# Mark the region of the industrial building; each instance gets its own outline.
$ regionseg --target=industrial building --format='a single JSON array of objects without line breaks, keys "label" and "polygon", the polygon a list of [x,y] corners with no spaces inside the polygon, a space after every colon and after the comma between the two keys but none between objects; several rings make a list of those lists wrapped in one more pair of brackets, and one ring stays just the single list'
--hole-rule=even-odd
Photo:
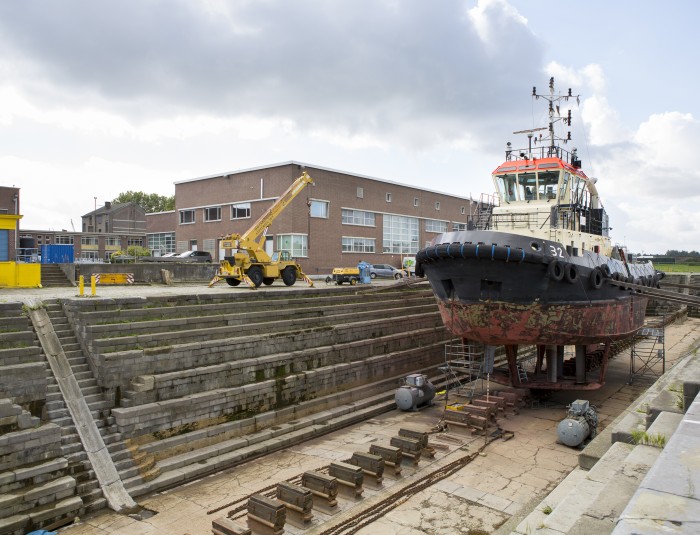
[{"label": "industrial building", "polygon": [[[272,224],[265,237],[267,250],[289,250],[308,275],[326,273],[336,266],[354,265],[362,261],[400,266],[403,257],[413,255],[437,234],[447,231],[465,229],[476,208],[476,203],[466,198],[336,170],[291,161],[283,163],[175,182],[176,212],[147,215],[149,248],[157,252],[169,252],[174,244],[176,251],[195,249],[209,251],[216,260],[222,259],[225,253],[220,244],[222,237],[229,233],[244,233],[304,170],[315,181],[301,193]],[[168,223],[175,221],[174,236],[167,231]]]}]

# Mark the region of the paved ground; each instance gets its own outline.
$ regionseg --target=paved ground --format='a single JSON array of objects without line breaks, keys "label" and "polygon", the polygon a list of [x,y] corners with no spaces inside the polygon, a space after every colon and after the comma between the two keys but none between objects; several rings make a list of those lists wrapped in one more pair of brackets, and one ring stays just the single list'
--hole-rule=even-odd
[{"label": "paved ground", "polygon": [[[405,500],[397,500],[398,506],[383,517],[361,529],[359,534],[471,534],[492,532],[512,516],[528,511],[576,466],[579,451],[556,443],[556,426],[565,416],[567,404],[580,396],[598,407],[602,429],[610,422],[649,386],[651,379],[638,379],[629,386],[629,353],[622,353],[611,362],[605,387],[579,396],[575,393],[558,393],[546,403],[527,407],[502,421],[502,427],[516,434],[510,441],[495,441],[463,469]],[[140,500],[141,505],[158,513],[141,521],[105,511],[60,531],[68,535],[116,535],[149,534],[190,535],[210,533],[211,521],[231,510],[226,505],[277,482],[325,465],[332,461],[349,458],[353,451],[367,451],[371,443],[387,444],[402,426],[429,430],[439,422],[442,411],[441,404],[417,413],[391,412],[366,422],[270,455],[181,487]],[[433,435],[433,442],[441,446],[434,460],[422,460],[417,469],[405,463],[401,479],[385,478],[383,489],[366,488],[362,500],[340,499],[339,511],[332,516],[316,513],[312,527],[304,531],[288,526],[286,533],[319,533],[324,530],[323,521],[354,515],[363,505],[411,485],[416,478],[477,450],[483,445],[484,439],[454,432]],[[695,319],[666,328],[667,368],[700,339],[700,320]],[[206,512],[222,508],[213,515]]]}]

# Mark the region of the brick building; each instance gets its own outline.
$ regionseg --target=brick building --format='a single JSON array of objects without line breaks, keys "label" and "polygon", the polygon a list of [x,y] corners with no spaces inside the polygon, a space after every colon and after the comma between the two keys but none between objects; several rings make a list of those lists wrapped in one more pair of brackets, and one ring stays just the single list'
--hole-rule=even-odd
[{"label": "brick building", "polygon": [[[327,273],[334,266],[352,266],[362,260],[372,263],[387,263],[399,267],[403,257],[413,255],[438,233],[465,228],[477,205],[467,198],[291,161],[280,164],[175,182],[175,235],[177,252],[192,249],[209,251],[217,261],[225,254],[220,248],[220,237],[230,233],[243,233],[275,201],[304,170],[313,178],[314,184],[307,187],[272,224],[266,236],[266,250],[290,250],[308,274]],[[152,230],[148,228],[149,242]]]}]

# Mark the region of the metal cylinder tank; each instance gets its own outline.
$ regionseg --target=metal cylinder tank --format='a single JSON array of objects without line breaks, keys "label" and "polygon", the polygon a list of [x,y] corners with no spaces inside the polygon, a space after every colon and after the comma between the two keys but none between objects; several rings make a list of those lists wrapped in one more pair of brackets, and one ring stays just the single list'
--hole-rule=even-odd
[{"label": "metal cylinder tank", "polygon": [[577,418],[566,418],[559,423],[557,429],[557,433],[559,441],[568,446],[573,447],[580,445],[590,434],[590,428],[585,417],[579,417]]},{"label": "metal cylinder tank", "polygon": [[398,408],[405,411],[415,410],[420,406],[431,402],[435,395],[436,389],[424,374],[411,374],[405,378],[405,384],[399,387],[395,394],[395,401]]}]

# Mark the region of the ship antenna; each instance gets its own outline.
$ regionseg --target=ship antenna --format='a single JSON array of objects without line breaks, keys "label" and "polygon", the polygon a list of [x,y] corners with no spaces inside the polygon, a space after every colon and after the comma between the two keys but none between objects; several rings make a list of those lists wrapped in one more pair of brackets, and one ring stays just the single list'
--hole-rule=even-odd
[{"label": "ship antenna", "polygon": [[562,141],[565,145],[571,138],[571,132],[568,131],[566,137],[556,137],[554,129],[555,123],[560,122],[569,127],[571,126],[571,110],[569,109],[567,115],[563,117],[561,115],[560,103],[567,102],[571,98],[575,98],[578,104],[580,102],[580,95],[573,95],[570,87],[567,94],[560,94],[555,91],[554,82],[554,77],[550,77],[549,84],[549,94],[539,94],[534,86],[532,96],[537,99],[542,98],[548,102],[548,112],[549,122],[548,127],[544,127],[549,131],[549,156],[558,156],[557,142]]}]

